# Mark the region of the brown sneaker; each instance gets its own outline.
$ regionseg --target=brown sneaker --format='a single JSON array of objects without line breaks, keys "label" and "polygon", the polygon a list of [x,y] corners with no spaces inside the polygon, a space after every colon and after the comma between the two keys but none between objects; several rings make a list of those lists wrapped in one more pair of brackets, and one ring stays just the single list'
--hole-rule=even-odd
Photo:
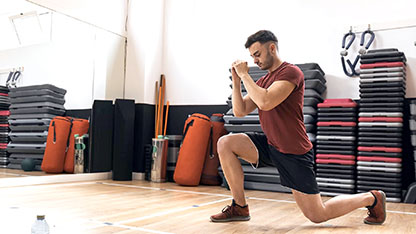
[{"label": "brown sneaker", "polygon": [[380,225],[385,222],[386,216],[386,196],[384,192],[380,190],[373,190],[369,192],[371,192],[375,198],[375,202],[372,206],[368,206],[368,216],[364,219],[364,223],[374,225]]},{"label": "brown sneaker", "polygon": [[218,214],[214,215],[213,214],[210,218],[212,222],[221,222],[242,221],[246,221],[250,220],[249,210],[248,205],[247,205],[243,207],[236,205],[233,200],[233,204],[231,206],[229,205],[223,208],[222,212]]}]

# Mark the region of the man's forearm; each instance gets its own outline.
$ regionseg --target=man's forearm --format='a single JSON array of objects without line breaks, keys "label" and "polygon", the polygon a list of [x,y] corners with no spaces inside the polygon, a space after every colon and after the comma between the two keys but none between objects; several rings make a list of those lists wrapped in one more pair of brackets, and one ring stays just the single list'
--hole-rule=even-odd
[{"label": "man's forearm", "polygon": [[244,84],[246,90],[253,102],[261,109],[265,106],[265,102],[267,93],[267,90],[258,86],[254,81],[249,74],[245,74],[247,75],[243,75],[241,78]]},{"label": "man's forearm", "polygon": [[233,80],[233,84],[232,89],[233,87],[232,94],[232,107],[234,116],[238,117],[245,116],[245,106],[241,92],[241,84],[239,80],[237,81]]}]

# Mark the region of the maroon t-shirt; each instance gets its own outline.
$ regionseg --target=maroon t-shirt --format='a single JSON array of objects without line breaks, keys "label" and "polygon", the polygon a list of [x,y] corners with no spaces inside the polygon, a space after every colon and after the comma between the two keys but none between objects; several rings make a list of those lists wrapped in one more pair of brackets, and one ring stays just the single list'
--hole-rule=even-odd
[{"label": "maroon t-shirt", "polygon": [[281,80],[286,80],[296,85],[296,86],[289,96],[281,103],[273,109],[268,111],[263,111],[259,109],[259,115],[261,126],[268,140],[268,143],[273,146],[282,153],[302,155],[308,152],[313,147],[306,133],[306,129],[304,124],[303,111],[304,87],[304,77],[302,71],[297,66],[284,62],[274,71],[267,74],[256,82],[261,88],[268,88],[273,82]]}]

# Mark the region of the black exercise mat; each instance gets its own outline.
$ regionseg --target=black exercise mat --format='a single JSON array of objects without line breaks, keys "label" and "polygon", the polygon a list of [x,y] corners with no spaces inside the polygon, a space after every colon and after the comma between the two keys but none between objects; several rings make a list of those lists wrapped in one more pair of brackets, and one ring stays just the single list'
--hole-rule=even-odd
[{"label": "black exercise mat", "polygon": [[336,178],[345,179],[353,179],[356,177],[352,174],[342,174],[326,173],[321,173],[320,172],[316,173],[316,176],[319,177]]},{"label": "black exercise mat", "polygon": [[322,102],[317,98],[313,97],[304,97],[304,106],[311,106],[316,107],[317,104]]},{"label": "black exercise mat", "polygon": [[388,108],[374,107],[360,107],[359,111],[362,112],[403,112],[403,108],[401,107],[392,107]]},{"label": "black exercise mat", "polygon": [[376,82],[364,83],[360,83],[359,88],[369,88],[386,87],[404,87],[406,86],[406,82],[402,81],[400,82]]},{"label": "black exercise mat", "polygon": [[406,57],[404,56],[398,56],[396,57],[391,57],[375,58],[361,59],[360,62],[362,64],[367,64],[383,62],[401,62],[406,63],[407,61]]},{"label": "black exercise mat", "polygon": [[385,182],[396,183],[400,183],[401,181],[401,177],[382,177],[378,176],[362,175],[357,175],[357,182],[358,180],[365,181],[376,181]]},{"label": "black exercise mat", "polygon": [[320,64],[314,63],[305,63],[301,64],[294,64],[299,67],[303,72],[311,70],[318,70],[324,77],[325,73],[324,72],[319,65]]},{"label": "black exercise mat", "polygon": [[320,131],[348,131],[352,132],[356,131],[357,128],[356,127],[342,126],[317,126],[317,130]]},{"label": "black exercise mat", "polygon": [[363,103],[370,103],[387,102],[392,102],[397,103],[404,102],[404,98],[402,97],[392,97],[388,98],[364,98],[360,99],[360,106]]},{"label": "black exercise mat", "polygon": [[356,147],[353,145],[331,145],[321,144],[317,144],[316,147],[318,149],[322,149],[333,150],[331,149],[340,150],[354,150]]},{"label": "black exercise mat", "polygon": [[43,102],[48,102],[55,103],[63,105],[65,103],[65,99],[61,98],[57,98],[49,95],[45,95],[43,96],[29,97],[25,97],[13,98],[12,100],[13,104],[24,103]]},{"label": "black exercise mat", "polygon": [[306,80],[305,81],[305,89],[312,89],[316,91],[320,94],[321,94],[326,91],[326,86],[321,80],[317,79],[308,79]]},{"label": "black exercise mat", "polygon": [[334,112],[335,113],[339,113],[348,112],[355,113],[357,109],[356,107],[320,107],[317,109],[319,113],[330,113]]},{"label": "black exercise mat", "polygon": [[317,121],[318,119],[318,122],[336,121],[351,122],[356,122],[357,120],[357,118],[355,117],[342,117],[336,116],[326,117],[322,117],[318,116]]}]

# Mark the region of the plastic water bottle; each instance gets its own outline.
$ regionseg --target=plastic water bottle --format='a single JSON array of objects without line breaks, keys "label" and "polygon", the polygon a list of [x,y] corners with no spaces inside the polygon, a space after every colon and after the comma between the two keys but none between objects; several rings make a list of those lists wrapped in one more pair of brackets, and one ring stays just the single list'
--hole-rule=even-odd
[{"label": "plastic water bottle", "polygon": [[45,219],[45,215],[37,215],[37,218],[34,224],[32,225],[31,230],[31,234],[49,234],[49,226],[46,221]]}]

